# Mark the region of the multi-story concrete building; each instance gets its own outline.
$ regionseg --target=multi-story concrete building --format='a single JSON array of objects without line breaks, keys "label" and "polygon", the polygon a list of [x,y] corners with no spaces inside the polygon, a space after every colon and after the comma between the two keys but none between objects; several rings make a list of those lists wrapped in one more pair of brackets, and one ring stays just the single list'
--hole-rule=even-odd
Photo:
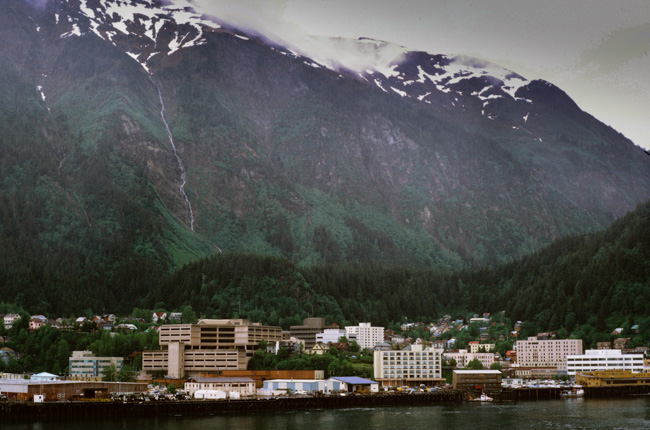
[{"label": "multi-story concrete building", "polygon": [[473,341],[468,343],[470,353],[486,352],[488,353],[495,350],[495,344],[493,344],[481,343],[477,341]]},{"label": "multi-story concrete building", "polygon": [[606,370],[627,370],[636,373],[644,372],[644,358],[643,354],[624,354],[619,350],[587,350],[583,355],[567,355],[567,371],[569,375],[576,375],[577,372],[588,372]]},{"label": "multi-story concrete building", "polygon": [[447,351],[443,353],[443,358],[447,360],[455,359],[457,367],[462,368],[467,367],[470,362],[476,359],[482,364],[484,369],[489,369],[495,360],[495,353],[472,353],[465,349],[461,349],[456,352],[452,351]]},{"label": "multi-story concrete building", "polygon": [[123,368],[123,357],[95,357],[91,351],[73,351],[72,355],[69,359],[69,372],[71,378],[92,379],[102,378],[104,375],[104,369],[114,364],[116,372],[118,372]]},{"label": "multi-story concrete building", "polygon": [[555,367],[559,371],[566,371],[566,359],[568,355],[577,355],[582,354],[582,339],[538,340],[537,337],[529,337],[528,340],[520,340],[516,341],[517,361],[519,366],[524,367]]},{"label": "multi-story concrete building", "polygon": [[179,378],[185,376],[199,376],[203,373],[216,372],[223,370],[245,370],[248,362],[262,339],[269,343],[282,340],[282,331],[280,327],[270,326],[265,326],[242,319],[218,320],[204,319],[195,324],[176,324],[164,325],[160,327],[159,343],[162,348],[158,351],[143,351],[143,370],[148,373],[160,372],[174,378]]},{"label": "multi-story concrete building", "polygon": [[311,349],[316,343],[316,335],[324,331],[325,322],[324,318],[307,318],[303,320],[303,325],[299,326],[290,326],[290,336],[303,341],[305,350]]},{"label": "multi-story concrete building", "polygon": [[361,323],[357,326],[346,326],[345,328],[348,339],[356,339],[356,341],[362,349],[367,348],[372,349],[378,343],[384,341],[384,327],[372,327],[370,322],[366,323]]},{"label": "multi-story concrete building", "polygon": [[416,386],[422,384],[429,386],[437,384],[443,381],[442,374],[442,349],[437,349],[429,347],[424,349],[422,345],[411,345],[401,350],[395,351],[374,351],[374,374],[375,380],[382,383],[383,386],[396,386],[409,385]]}]

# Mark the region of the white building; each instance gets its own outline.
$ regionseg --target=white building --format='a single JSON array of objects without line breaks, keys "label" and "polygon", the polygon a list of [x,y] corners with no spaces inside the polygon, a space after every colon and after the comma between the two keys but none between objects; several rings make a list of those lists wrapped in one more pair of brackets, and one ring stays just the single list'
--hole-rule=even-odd
[{"label": "white building", "polygon": [[300,393],[309,393],[320,392],[324,393],[339,392],[377,392],[380,383],[363,378],[357,377],[333,377],[327,380],[307,379],[281,379],[267,380],[263,382],[263,391],[270,394],[280,395],[289,393],[293,394]]},{"label": "white building", "polygon": [[221,391],[229,393],[236,392],[243,396],[247,396],[255,394],[255,382],[253,379],[246,377],[192,377],[185,382],[184,387],[185,391],[191,396],[194,397],[196,391]]},{"label": "white building", "polygon": [[267,380],[263,382],[263,390],[272,393],[276,395],[290,393],[311,393],[320,391],[321,392],[328,392],[327,380],[303,379],[274,379],[272,380]]},{"label": "white building", "polygon": [[55,381],[60,379],[60,376],[46,372],[40,372],[42,373],[35,374],[30,377],[31,382],[32,381]]},{"label": "white building", "polygon": [[622,354],[622,350],[586,350],[585,354],[577,355],[567,355],[567,370],[569,375],[574,375],[578,372],[587,372],[603,370],[628,370],[635,373],[640,373],[644,371],[644,358],[643,354]]},{"label": "white building", "polygon": [[495,344],[488,344],[484,343],[482,344],[478,342],[469,342],[468,347],[469,345],[469,351],[472,353],[479,353],[479,351],[486,352],[490,352],[495,350],[496,346]]},{"label": "white building", "polygon": [[582,354],[582,339],[540,340],[533,336],[524,341],[519,339],[516,343],[517,359],[517,363],[519,367],[555,367],[559,371],[566,371],[567,356]]},{"label": "white building", "polygon": [[13,323],[18,320],[22,317],[18,314],[8,314],[4,316],[4,325],[7,330],[12,328]]},{"label": "white building", "polygon": [[431,347],[425,348],[421,345],[412,345],[398,351],[374,351],[374,374],[375,380],[381,382],[383,386],[417,385],[421,384],[433,385],[442,381],[442,349],[436,349]]},{"label": "white building", "polygon": [[123,357],[95,357],[91,351],[73,351],[72,355],[69,359],[69,372],[71,378],[102,378],[104,375],[103,371],[107,367],[114,365],[117,373],[123,368]]},{"label": "white building", "polygon": [[461,349],[456,352],[448,351],[443,354],[444,358],[447,360],[455,359],[457,367],[461,368],[465,368],[472,361],[476,359],[482,364],[484,369],[489,369],[491,365],[495,362],[495,353],[472,353],[465,349]]},{"label": "white building", "polygon": [[384,327],[372,327],[370,322],[366,323],[361,323],[357,326],[347,326],[345,327],[347,339],[356,339],[356,342],[360,345],[361,349],[368,348],[372,349],[378,343],[384,341]]},{"label": "white building", "polygon": [[[324,329],[323,333],[316,333],[316,342],[322,343],[326,345],[331,342],[332,343],[337,343],[341,337],[347,337],[347,332],[343,329]],[[351,341],[354,339],[349,339],[347,340]]]}]

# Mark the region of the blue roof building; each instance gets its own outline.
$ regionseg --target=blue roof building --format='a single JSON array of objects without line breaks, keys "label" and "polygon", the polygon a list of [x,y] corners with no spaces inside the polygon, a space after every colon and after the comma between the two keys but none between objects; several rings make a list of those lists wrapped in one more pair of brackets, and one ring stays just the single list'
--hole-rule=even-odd
[{"label": "blue roof building", "polygon": [[355,376],[349,377],[332,377],[328,380],[332,391],[355,392],[377,392],[379,388],[379,384],[378,382]]}]

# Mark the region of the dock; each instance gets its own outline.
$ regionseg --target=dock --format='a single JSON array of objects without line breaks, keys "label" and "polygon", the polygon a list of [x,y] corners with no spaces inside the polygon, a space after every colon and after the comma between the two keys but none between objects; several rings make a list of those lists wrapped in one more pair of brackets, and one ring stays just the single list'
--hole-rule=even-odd
[{"label": "dock", "polygon": [[281,397],[261,399],[169,401],[123,402],[100,401],[94,402],[50,402],[42,403],[20,402],[0,402],[0,415],[5,419],[15,421],[44,421],[60,419],[81,418],[164,416],[176,415],[191,416],[211,415],[227,413],[244,413],[289,410],[359,408],[390,406],[406,406],[461,403],[465,400],[464,392],[459,390],[445,390],[435,393],[352,395],[343,396],[301,397]]}]

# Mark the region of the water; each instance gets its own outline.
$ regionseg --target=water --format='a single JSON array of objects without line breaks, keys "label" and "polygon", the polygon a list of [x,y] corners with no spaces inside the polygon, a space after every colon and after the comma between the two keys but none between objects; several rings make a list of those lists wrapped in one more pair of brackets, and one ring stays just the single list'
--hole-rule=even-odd
[{"label": "water", "polygon": [[224,429],[231,430],[266,429],[270,430],[285,429],[313,430],[320,429],[344,430],[365,429],[443,429],[447,430],[512,429],[650,429],[650,398],[603,400],[578,399],[500,404],[475,404],[369,408],[330,410],[290,411],[243,414],[225,414],[218,416],[103,419],[31,423],[0,424],[1,430],[88,430],[126,429],[143,430],[205,430]]}]

